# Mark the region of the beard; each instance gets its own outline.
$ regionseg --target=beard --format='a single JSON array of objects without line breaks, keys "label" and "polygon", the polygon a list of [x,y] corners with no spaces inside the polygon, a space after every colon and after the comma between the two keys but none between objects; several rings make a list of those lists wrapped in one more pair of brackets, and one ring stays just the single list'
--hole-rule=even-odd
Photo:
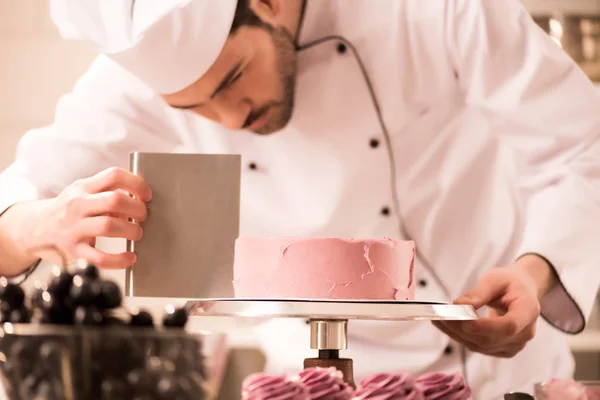
[{"label": "beard", "polygon": [[265,125],[255,131],[256,134],[266,135],[279,131],[287,125],[291,119],[293,112],[296,80],[297,62],[296,50],[293,37],[289,31],[285,28],[267,29],[274,45],[276,62],[276,78],[279,82],[279,86],[281,89],[281,99],[262,105],[258,110],[253,110],[244,123],[244,127],[248,127],[254,122],[263,116],[268,112],[272,113],[270,119]]}]

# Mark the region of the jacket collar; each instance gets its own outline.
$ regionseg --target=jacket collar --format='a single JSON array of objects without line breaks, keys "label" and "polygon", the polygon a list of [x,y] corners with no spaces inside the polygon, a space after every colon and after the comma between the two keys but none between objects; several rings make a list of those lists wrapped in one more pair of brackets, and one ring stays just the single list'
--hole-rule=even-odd
[{"label": "jacket collar", "polygon": [[334,19],[337,1],[327,0],[306,0],[304,8],[304,12],[297,40],[297,46],[302,47],[312,42],[335,33],[335,29]]}]

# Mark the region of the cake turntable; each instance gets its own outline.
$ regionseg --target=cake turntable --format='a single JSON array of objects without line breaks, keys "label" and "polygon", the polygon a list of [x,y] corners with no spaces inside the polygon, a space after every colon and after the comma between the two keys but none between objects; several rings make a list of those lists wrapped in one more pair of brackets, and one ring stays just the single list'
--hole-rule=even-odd
[{"label": "cake turntable", "polygon": [[473,307],[466,305],[458,305],[441,302],[405,301],[347,300],[276,299],[244,299],[238,298],[224,299],[200,299],[187,302],[186,306],[191,316],[232,317],[237,318],[298,318],[307,320],[310,325],[310,349],[318,351],[318,357],[304,359],[304,368],[315,367],[334,367],[343,372],[345,381],[355,388],[352,359],[340,358],[340,351],[348,349],[348,320],[415,321],[454,320],[474,320],[479,317]]}]

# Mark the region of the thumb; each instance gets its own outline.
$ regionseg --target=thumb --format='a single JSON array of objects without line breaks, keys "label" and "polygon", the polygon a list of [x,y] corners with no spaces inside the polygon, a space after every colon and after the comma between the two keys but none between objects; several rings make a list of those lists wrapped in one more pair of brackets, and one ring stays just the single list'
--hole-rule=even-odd
[{"label": "thumb", "polygon": [[491,303],[505,293],[508,283],[503,277],[496,274],[487,274],[469,291],[454,301],[454,304],[472,305],[476,310]]}]

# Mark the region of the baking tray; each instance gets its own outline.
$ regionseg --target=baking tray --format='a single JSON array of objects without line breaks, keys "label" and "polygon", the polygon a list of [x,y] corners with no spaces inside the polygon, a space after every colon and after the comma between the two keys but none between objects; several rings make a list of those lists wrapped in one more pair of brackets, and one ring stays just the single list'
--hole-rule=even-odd
[{"label": "baking tray", "polygon": [[290,299],[257,299],[226,298],[222,299],[198,299],[187,302],[186,307],[191,316],[209,316],[255,318],[289,318],[343,320],[377,320],[400,321],[438,320],[474,320],[479,317],[473,307],[468,305],[458,305],[441,302],[409,301],[332,300]]}]

